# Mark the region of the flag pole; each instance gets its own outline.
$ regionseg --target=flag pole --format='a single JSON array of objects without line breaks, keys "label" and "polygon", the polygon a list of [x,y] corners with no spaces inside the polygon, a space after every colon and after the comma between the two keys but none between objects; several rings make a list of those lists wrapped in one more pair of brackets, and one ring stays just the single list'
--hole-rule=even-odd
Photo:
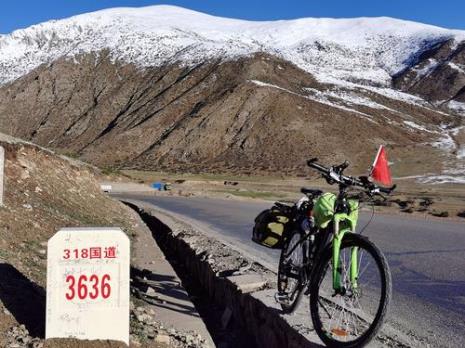
[{"label": "flag pole", "polygon": [[374,168],[379,156],[382,149],[383,145],[380,145],[378,149],[378,151],[375,158],[370,170],[369,176],[371,176]]}]

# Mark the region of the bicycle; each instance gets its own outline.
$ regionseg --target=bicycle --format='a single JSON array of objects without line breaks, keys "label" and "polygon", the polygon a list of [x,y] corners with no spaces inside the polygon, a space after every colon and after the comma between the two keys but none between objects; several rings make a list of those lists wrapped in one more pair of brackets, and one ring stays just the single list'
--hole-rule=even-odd
[{"label": "bicycle", "polygon": [[[308,166],[319,171],[329,184],[339,184],[339,194],[324,193],[320,190],[302,188],[301,192],[305,195],[297,204],[292,207],[277,203],[278,209],[284,209],[292,215],[293,227],[291,232],[285,235],[278,270],[278,291],[276,298],[285,313],[289,313],[295,310],[303,294],[310,295],[310,313],[315,330],[322,341],[329,347],[358,347],[366,345],[376,336],[385,318],[391,296],[391,274],[385,257],[375,244],[366,237],[355,233],[361,194],[365,193],[368,197],[373,198],[378,195],[389,194],[395,189],[395,185],[389,188],[381,187],[370,181],[368,177],[362,176],[357,178],[344,175],[343,171],[348,167],[348,162],[327,168],[317,163],[315,158],[307,162]],[[361,193],[349,195],[349,188],[359,188]]]}]

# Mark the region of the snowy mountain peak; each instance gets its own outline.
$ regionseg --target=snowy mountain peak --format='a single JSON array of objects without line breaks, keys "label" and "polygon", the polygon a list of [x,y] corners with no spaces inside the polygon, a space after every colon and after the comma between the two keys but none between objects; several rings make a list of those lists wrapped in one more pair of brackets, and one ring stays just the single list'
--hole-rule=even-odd
[{"label": "snowy mountain peak", "polygon": [[408,67],[419,53],[437,43],[448,40],[465,41],[465,32],[452,30],[384,17],[377,18],[336,19],[320,18],[258,22],[217,17],[174,6],[160,5],[140,8],[114,8],[43,23],[0,36],[0,84],[16,79],[42,64],[51,62],[62,56],[71,58],[79,54],[109,50],[113,59],[122,62],[133,63],[141,67],[159,66],[168,63],[194,64],[209,59],[233,59],[258,52],[266,52],[290,61],[324,81],[339,79],[363,81],[380,85],[390,83],[392,75]]}]

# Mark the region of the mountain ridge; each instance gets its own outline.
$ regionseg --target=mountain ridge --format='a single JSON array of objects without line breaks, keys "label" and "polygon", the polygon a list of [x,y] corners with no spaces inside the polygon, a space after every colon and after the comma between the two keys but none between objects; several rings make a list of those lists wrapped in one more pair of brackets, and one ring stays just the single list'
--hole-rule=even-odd
[{"label": "mountain ridge", "polygon": [[[186,12],[172,7],[152,7],[143,22],[140,15],[118,17],[121,9],[78,16],[91,22],[85,26],[76,25],[71,18],[41,25],[65,30],[32,30],[33,36],[20,31],[7,39],[0,38],[0,113],[0,130],[47,147],[73,154],[94,164],[124,168],[202,171],[276,172],[294,174],[302,172],[301,160],[309,154],[341,160],[348,158],[359,168],[366,168],[369,159],[379,144],[386,144],[397,159],[393,168],[397,175],[417,175],[424,180],[462,182],[465,162],[465,41],[458,41],[463,33],[392,19],[345,20],[299,20],[262,23],[218,18],[203,14],[194,15],[203,20],[185,17]],[[363,23],[381,21],[391,23],[391,31]],[[317,23],[318,31],[308,29],[310,22]],[[430,163],[413,165],[420,157]],[[139,14],[141,9],[127,11]]]},{"label": "mountain ridge", "polygon": [[[159,66],[174,60],[195,65],[199,60],[221,58],[231,59],[260,52],[277,55],[324,80],[326,74],[332,75],[328,69],[324,74],[317,72],[329,64],[331,69],[340,72],[333,77],[353,78],[355,74],[347,73],[348,66],[354,70],[359,79],[362,75],[367,81],[388,84],[391,76],[408,67],[406,63],[417,53],[430,45],[449,40],[465,41],[465,31],[452,30],[385,17],[344,19],[318,18],[256,22],[217,17],[178,7],[160,5],[141,8],[120,8],[103,10],[39,24],[0,37],[0,71],[4,77],[0,79],[0,83],[5,83],[25,74],[41,64],[50,62],[62,56],[72,57],[77,54],[109,49],[114,60],[119,60],[145,67]],[[323,49],[332,53],[328,59],[319,52]],[[10,61],[15,60],[15,67]]]}]

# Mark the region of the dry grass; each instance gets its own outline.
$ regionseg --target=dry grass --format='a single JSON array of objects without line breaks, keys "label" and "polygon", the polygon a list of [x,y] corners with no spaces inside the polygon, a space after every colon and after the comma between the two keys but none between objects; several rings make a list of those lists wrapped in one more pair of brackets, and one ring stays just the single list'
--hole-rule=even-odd
[{"label": "dry grass", "polygon": [[[261,176],[250,176],[226,174],[190,174],[142,171],[123,171],[132,180],[147,183],[155,181],[164,181],[172,183],[173,193],[189,194],[244,199],[248,198],[273,201],[278,200],[294,201],[301,196],[300,187],[310,187],[335,192],[337,187],[328,185],[323,179],[315,177],[303,178],[293,177]],[[442,212],[447,212],[448,217],[455,217],[465,209],[465,185],[457,184],[426,185],[417,183],[412,179],[393,180],[397,185],[396,191],[389,199],[387,205],[377,207],[378,211],[410,213],[420,215],[446,215]],[[225,181],[236,183],[238,185],[225,185]],[[407,167],[401,170],[407,172]]]}]

